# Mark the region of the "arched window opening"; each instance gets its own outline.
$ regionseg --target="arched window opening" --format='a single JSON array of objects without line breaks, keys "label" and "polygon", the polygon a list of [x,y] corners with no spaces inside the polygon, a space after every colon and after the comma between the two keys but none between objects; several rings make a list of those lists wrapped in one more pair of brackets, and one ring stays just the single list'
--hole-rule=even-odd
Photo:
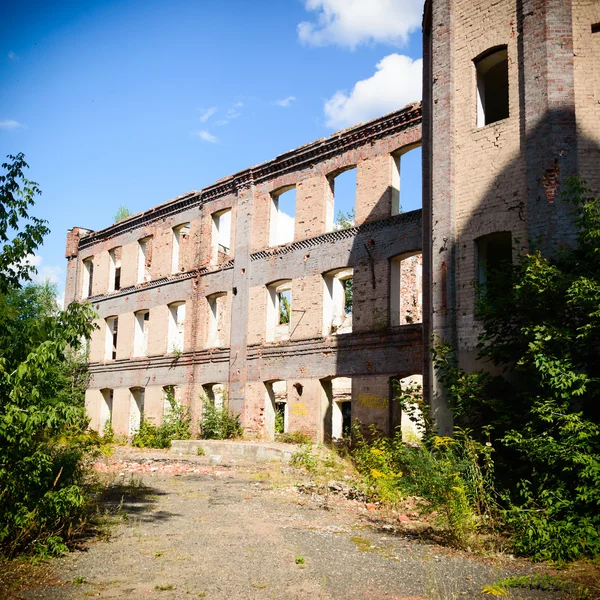
[{"label": "arched window opening", "polygon": [[398,326],[422,322],[422,253],[411,255],[400,255],[391,259],[390,288],[390,326]]},{"label": "arched window opening", "polygon": [[392,182],[392,203],[391,214],[394,215],[422,208],[422,156],[421,145],[414,147],[404,148],[392,155],[393,159]]},{"label": "arched window opening", "polygon": [[477,126],[482,127],[509,117],[509,79],[507,46],[487,51],[482,57],[475,59],[477,82]]},{"label": "arched window opening", "polygon": [[346,268],[332,271],[324,274],[323,335],[326,336],[333,334],[343,334],[352,332],[353,287],[353,268]]},{"label": "arched window opening", "polygon": [[355,221],[356,194],[357,188],[357,170],[355,165],[333,175],[329,175],[329,180],[333,197],[333,209],[328,217],[327,231],[335,231],[354,227]]},{"label": "arched window opening", "polygon": [[272,194],[270,221],[269,242],[269,246],[276,246],[288,243],[293,241],[294,237],[296,206],[296,186],[281,188]]}]

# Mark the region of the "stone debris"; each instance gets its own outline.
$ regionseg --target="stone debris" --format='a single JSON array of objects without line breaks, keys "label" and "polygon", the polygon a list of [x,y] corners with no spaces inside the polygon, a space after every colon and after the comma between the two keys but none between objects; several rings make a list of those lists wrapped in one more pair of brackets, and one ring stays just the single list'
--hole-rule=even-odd
[{"label": "stone debris", "polygon": [[[180,475],[215,474],[212,466],[188,460],[182,459],[142,458],[138,459],[126,459],[111,457],[107,457],[94,461],[93,468],[96,472],[103,473],[115,473],[121,476],[131,473],[142,473],[152,475],[161,475],[165,474]],[[220,465],[220,469],[226,469],[226,465]],[[220,461],[212,463],[213,464],[220,464]]]}]

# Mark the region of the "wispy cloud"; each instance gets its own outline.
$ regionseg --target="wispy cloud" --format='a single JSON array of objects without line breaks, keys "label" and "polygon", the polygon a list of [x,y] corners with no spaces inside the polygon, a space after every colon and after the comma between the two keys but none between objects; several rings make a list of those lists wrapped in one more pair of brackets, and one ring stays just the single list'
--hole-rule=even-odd
[{"label": "wispy cloud", "polygon": [[200,117],[200,121],[202,122],[206,122],[212,115],[214,115],[217,110],[217,108],[215,107],[211,107],[207,109],[201,109],[202,113]]},{"label": "wispy cloud", "polygon": [[37,269],[37,273],[30,274],[33,282],[40,283],[47,281],[53,284],[57,284],[61,282],[61,276],[63,272],[63,267],[56,265],[43,265],[43,257],[39,255],[28,255],[24,260],[25,263],[35,267]]},{"label": "wispy cloud", "polygon": [[239,118],[242,114],[239,109],[244,107],[244,102],[237,102],[230,107],[225,114],[224,118],[220,119],[215,122],[215,125],[220,126],[224,126],[229,124],[233,120]]},{"label": "wispy cloud", "polygon": [[7,56],[10,60],[14,61],[19,59],[19,56],[12,50],[8,52]]},{"label": "wispy cloud", "polygon": [[213,135],[209,132],[205,130],[201,130],[194,133],[197,137],[201,138],[201,139],[210,143],[216,143],[220,140],[215,136]]},{"label": "wispy cloud", "polygon": [[9,119],[2,119],[4,120],[0,120],[0,129],[15,129],[23,126],[22,125],[22,124],[15,120]]},{"label": "wispy cloud", "polygon": [[357,82],[351,92],[341,91],[336,92],[325,104],[324,109],[327,120],[327,125],[333,128],[338,128],[352,125],[399,108],[411,102],[420,100],[422,95],[422,59],[414,60],[409,57],[394,53],[383,58],[376,66],[376,71],[372,77]]},{"label": "wispy cloud", "polygon": [[342,0],[304,0],[305,8],[309,11],[316,11],[316,22],[303,21],[297,26],[298,37],[302,43],[319,46],[329,45],[333,44],[354,49],[357,45],[379,42],[400,46],[406,43],[410,34],[418,30],[421,24],[423,5],[423,0]]},{"label": "wispy cloud", "polygon": [[275,100],[275,104],[282,107],[286,107],[290,106],[291,103],[297,99],[293,96],[289,96],[285,98],[280,100]]}]

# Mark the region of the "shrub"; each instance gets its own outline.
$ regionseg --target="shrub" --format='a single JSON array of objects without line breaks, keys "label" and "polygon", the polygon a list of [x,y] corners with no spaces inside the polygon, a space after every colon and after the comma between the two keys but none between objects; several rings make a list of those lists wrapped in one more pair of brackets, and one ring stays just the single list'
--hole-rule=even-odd
[{"label": "shrub", "polygon": [[283,443],[287,443],[298,444],[302,445],[305,444],[311,444],[312,442],[311,438],[305,433],[301,431],[296,432],[276,433],[275,437],[275,441]]},{"label": "shrub", "polygon": [[232,413],[226,408],[227,400],[226,394],[224,395],[223,402],[223,407],[219,407],[205,397],[203,403],[203,412],[202,417],[198,424],[199,426],[199,434],[201,439],[215,439],[219,440],[239,438],[243,436],[243,429],[238,415]]},{"label": "shrub", "polygon": [[183,440],[191,438],[191,419],[188,408],[182,405],[175,399],[173,391],[168,390],[165,398],[169,405],[168,409],[163,418],[162,424],[157,426],[151,423],[146,419],[142,418],[139,429],[134,436],[132,440],[132,445],[137,447],[160,448],[169,448],[172,440]]}]

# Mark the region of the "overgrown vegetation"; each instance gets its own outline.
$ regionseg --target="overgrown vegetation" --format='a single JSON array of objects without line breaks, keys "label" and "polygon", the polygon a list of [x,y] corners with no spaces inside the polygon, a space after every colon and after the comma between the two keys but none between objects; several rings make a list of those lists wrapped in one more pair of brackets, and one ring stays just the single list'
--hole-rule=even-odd
[{"label": "overgrown vegetation", "polygon": [[131,216],[131,212],[128,208],[124,206],[120,206],[114,216],[114,222],[117,223]]},{"label": "overgrown vegetation", "polygon": [[347,229],[354,227],[355,219],[355,209],[353,208],[347,212],[339,210],[336,218],[334,224],[334,230],[338,230]]},{"label": "overgrown vegetation", "polygon": [[203,400],[203,413],[198,425],[199,435],[200,439],[214,439],[219,440],[241,438],[243,434],[243,428],[239,416],[229,411],[227,407],[227,394],[223,394],[222,406],[217,406],[214,401],[205,397]]},{"label": "overgrown vegetation", "polygon": [[[551,259],[534,250],[488,272],[485,288],[479,288],[477,313],[481,326],[478,348],[481,361],[495,366],[495,376],[485,369],[467,373],[459,367],[452,346],[436,342],[433,362],[449,397],[455,420],[454,438],[436,437],[427,411],[423,417],[424,442],[416,447],[406,447],[399,438],[369,442],[359,439],[353,458],[381,497],[394,499],[395,494],[414,494],[425,498],[428,508],[442,515],[455,541],[464,545],[474,531],[494,525],[510,535],[514,551],[537,560],[565,561],[600,555],[600,360],[600,200],[592,198],[579,180],[571,180],[564,200],[572,206],[578,233],[575,247],[560,248]],[[400,403],[415,393],[401,392]]]},{"label": "overgrown vegetation", "polygon": [[56,290],[48,284],[27,284],[36,271],[30,259],[49,231],[44,221],[28,214],[40,191],[37,185],[24,177],[27,166],[21,153],[2,165],[4,172],[0,177],[0,238],[4,244],[0,256],[0,490],[0,554],[7,558],[23,552],[35,552],[45,555],[61,553],[83,519],[87,498],[83,484],[85,455],[96,442],[96,438],[85,433],[87,425],[83,397],[87,377],[82,345],[90,336],[94,314],[89,305],[72,304],[62,312],[56,302]]},{"label": "overgrown vegetation", "polygon": [[168,389],[165,395],[165,399],[168,406],[160,425],[155,425],[142,415],[140,426],[138,430],[133,437],[132,441],[132,445],[137,447],[158,448],[169,448],[172,440],[185,440],[191,438],[191,419],[188,407],[184,406],[178,402],[172,389]]}]

